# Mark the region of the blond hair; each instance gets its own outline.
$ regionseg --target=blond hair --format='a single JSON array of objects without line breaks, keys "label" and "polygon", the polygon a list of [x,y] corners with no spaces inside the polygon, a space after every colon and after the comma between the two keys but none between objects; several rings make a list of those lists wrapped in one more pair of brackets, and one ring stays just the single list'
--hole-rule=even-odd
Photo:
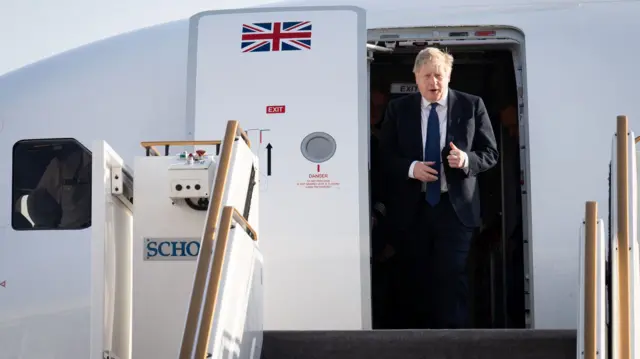
[{"label": "blond hair", "polygon": [[439,68],[441,67],[446,73],[450,74],[452,70],[454,59],[452,55],[435,47],[427,47],[419,52],[415,60],[413,71],[414,73],[420,70],[421,67],[426,64],[431,64]]}]

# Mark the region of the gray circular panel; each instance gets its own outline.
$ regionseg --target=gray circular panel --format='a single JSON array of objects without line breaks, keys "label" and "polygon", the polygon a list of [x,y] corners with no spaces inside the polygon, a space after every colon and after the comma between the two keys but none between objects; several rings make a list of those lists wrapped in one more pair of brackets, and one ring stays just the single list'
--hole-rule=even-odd
[{"label": "gray circular panel", "polygon": [[337,145],[336,142],[332,136],[323,132],[315,132],[306,136],[301,143],[301,151],[303,156],[308,160],[315,163],[321,163],[327,161],[335,154]]}]

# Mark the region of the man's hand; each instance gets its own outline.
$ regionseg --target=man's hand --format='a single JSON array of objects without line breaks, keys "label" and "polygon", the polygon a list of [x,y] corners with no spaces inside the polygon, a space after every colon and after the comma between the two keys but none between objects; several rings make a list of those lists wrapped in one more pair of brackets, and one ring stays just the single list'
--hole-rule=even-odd
[{"label": "man's hand", "polygon": [[465,164],[467,157],[466,153],[457,148],[451,141],[450,144],[450,150],[449,154],[447,158],[450,168],[463,168]]},{"label": "man's hand", "polygon": [[436,163],[433,160],[428,162],[417,162],[413,169],[413,174],[414,178],[419,180],[423,182],[432,182],[437,180],[438,171],[430,166],[432,166]]}]

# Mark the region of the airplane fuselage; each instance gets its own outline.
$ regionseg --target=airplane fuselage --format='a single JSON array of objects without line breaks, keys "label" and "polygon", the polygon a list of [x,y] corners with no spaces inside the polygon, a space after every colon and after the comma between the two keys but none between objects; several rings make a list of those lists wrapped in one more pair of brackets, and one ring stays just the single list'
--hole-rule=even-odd
[{"label": "airplane fuselage", "polygon": [[[197,107],[192,48],[193,31],[187,19],[122,35],[82,47],[0,76],[0,148],[5,157],[0,166],[3,175],[0,192],[0,304],[0,352],[5,356],[40,357],[51,350],[69,358],[84,358],[89,349],[91,282],[91,227],[80,229],[38,230],[16,229],[16,188],[34,186],[38,179],[25,177],[30,165],[13,156],[17,141],[60,138],[73,139],[89,149],[95,140],[106,140],[128,164],[144,154],[139,142],[153,140],[221,139],[226,120],[237,119],[245,129],[268,129],[272,132],[254,131],[251,136],[259,151],[265,184],[260,203],[264,245],[265,273],[274,273],[281,285],[266,278],[265,329],[369,329],[372,323],[365,304],[369,295],[359,288],[345,288],[359,313],[348,313],[348,305],[332,316],[332,302],[323,297],[343,275],[331,269],[333,262],[343,261],[346,255],[359,259],[364,274],[369,255],[366,244],[346,254],[333,252],[318,241],[303,241],[339,219],[359,223],[341,235],[367,242],[368,205],[361,182],[342,178],[344,203],[320,218],[309,219],[303,211],[315,207],[312,203],[296,205],[296,198],[281,196],[298,182],[307,183],[314,171],[303,170],[305,178],[286,177],[282,172],[293,171],[297,162],[280,161],[272,176],[266,176],[267,156],[275,156],[281,139],[292,134],[297,147],[307,133],[337,125],[331,117],[337,100],[329,92],[351,84],[357,76],[326,81],[327,95],[316,103],[326,116],[298,113],[295,127],[276,124],[295,111],[285,100],[253,90],[254,77],[227,79],[229,101],[236,101],[237,106],[258,102],[254,117],[231,118],[233,111],[208,109],[210,118],[204,123]],[[515,72],[519,78],[519,118],[521,157],[523,233],[528,245],[527,268],[531,328],[576,328],[578,288],[578,234],[586,200],[598,200],[604,220],[608,201],[608,166],[616,114],[629,115],[632,129],[640,114],[634,97],[640,77],[636,69],[637,50],[630,42],[638,32],[635,24],[640,4],[630,3],[521,7],[503,5],[487,8],[452,6],[433,11],[420,2],[391,10],[390,5],[362,5],[366,10],[366,40],[373,42],[412,40],[448,31],[448,27],[509,30],[511,45],[519,47],[521,56]],[[358,122],[337,140],[340,145],[360,152],[349,160],[366,172],[367,94],[363,92],[359,109],[353,113]],[[314,256],[323,257],[328,269],[307,282],[295,272],[304,272],[304,261]],[[284,229],[290,218],[301,221],[299,239]],[[442,43],[452,48],[465,43],[442,35]],[[300,91],[311,85],[308,78],[300,77]],[[308,312],[308,301],[316,303],[317,313]],[[44,165],[32,163],[34,174]],[[220,86],[216,95],[225,96],[224,86]],[[279,306],[268,307],[278,300],[288,304]],[[299,289],[286,286],[294,281]],[[199,61],[198,70],[208,65]],[[273,153],[265,147],[272,142]]]}]

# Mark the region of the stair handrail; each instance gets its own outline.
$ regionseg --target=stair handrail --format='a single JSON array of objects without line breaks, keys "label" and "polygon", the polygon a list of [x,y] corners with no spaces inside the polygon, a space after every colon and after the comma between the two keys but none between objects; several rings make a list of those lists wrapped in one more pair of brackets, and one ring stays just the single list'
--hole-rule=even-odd
[{"label": "stair handrail", "polygon": [[[161,156],[160,152],[154,146],[164,146],[165,150],[165,156],[169,156],[169,151],[171,146],[208,146],[215,145],[217,151],[216,155],[220,155],[220,146],[222,145],[222,141],[218,140],[180,140],[176,141],[147,141],[141,142],[141,146],[146,149],[146,156]],[[242,130],[240,130],[239,134],[247,144],[251,148],[251,142],[246,132]]]},{"label": "stair handrail", "polygon": [[[196,268],[194,282],[187,314],[179,355],[179,359],[188,359],[192,358],[199,320],[207,283],[207,276],[212,258],[214,254],[212,250],[219,218],[222,211],[222,202],[225,191],[231,163],[233,146],[238,135],[246,142],[247,146],[252,146],[249,138],[239,125],[238,121],[228,121],[222,146],[212,194],[197,263]],[[209,282],[209,288],[217,289],[219,282]]]},{"label": "stair handrail", "polygon": [[612,283],[617,292],[612,297],[616,304],[612,303],[618,308],[617,315],[612,318],[612,328],[617,333],[613,336],[616,359],[631,359],[631,302],[630,288],[631,284],[630,271],[630,253],[629,248],[631,248],[629,228],[629,176],[628,153],[629,149],[628,128],[628,116],[617,115],[616,142],[617,182],[616,186],[617,202],[617,246],[619,250],[615,251],[611,247],[611,255],[616,256],[617,270],[617,283]]},{"label": "stair handrail", "polygon": [[603,248],[599,242],[605,240],[598,235],[598,214],[597,203],[593,201],[588,201],[585,205],[584,236],[581,240],[581,278],[580,283],[582,291],[580,292],[582,316],[578,332],[578,357],[585,359],[596,359],[598,356],[598,352],[604,350],[604,348],[599,348],[598,330],[600,325],[603,328],[606,323],[599,323],[603,317],[599,315],[598,308],[601,295],[599,294],[605,291],[603,278],[598,278],[598,272],[604,268],[605,263],[599,261],[599,257],[605,258],[603,253],[599,253]]}]

